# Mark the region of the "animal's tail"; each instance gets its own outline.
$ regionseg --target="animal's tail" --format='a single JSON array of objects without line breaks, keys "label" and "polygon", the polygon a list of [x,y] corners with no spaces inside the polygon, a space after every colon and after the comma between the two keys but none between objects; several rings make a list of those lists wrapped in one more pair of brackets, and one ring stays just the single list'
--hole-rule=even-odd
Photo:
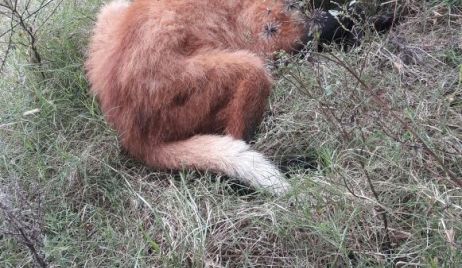
[{"label": "animal's tail", "polygon": [[146,162],[153,166],[173,169],[190,168],[195,168],[201,170],[208,170],[217,172],[221,172],[229,176],[237,178],[249,185],[258,189],[263,189],[271,192],[277,195],[282,195],[290,189],[290,186],[276,167],[272,164],[261,154],[250,149],[248,145],[243,141],[234,139],[229,136],[203,135],[198,135],[186,140],[164,144],[154,148],[146,157]]}]

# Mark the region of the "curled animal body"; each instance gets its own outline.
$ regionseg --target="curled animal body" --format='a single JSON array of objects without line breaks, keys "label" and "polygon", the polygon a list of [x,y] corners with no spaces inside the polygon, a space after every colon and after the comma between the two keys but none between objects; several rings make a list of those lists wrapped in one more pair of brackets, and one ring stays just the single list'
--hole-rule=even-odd
[{"label": "curled animal body", "polygon": [[239,179],[250,186],[279,194],[285,193],[290,186],[278,169],[260,153],[253,150],[245,143],[261,121],[266,107],[272,83],[271,77],[264,65],[264,60],[277,50],[296,51],[306,40],[305,18],[286,0],[136,0],[132,2],[118,0],[105,5],[99,13],[90,43],[86,68],[92,94],[96,96],[107,121],[118,132],[122,146],[134,157],[156,169],[196,169],[222,173]]}]

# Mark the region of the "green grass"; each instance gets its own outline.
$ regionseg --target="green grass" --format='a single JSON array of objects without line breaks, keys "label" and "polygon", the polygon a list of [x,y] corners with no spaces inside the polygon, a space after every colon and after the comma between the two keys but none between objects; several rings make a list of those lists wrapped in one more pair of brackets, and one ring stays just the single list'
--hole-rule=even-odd
[{"label": "green grass", "polygon": [[[27,65],[27,49],[20,46],[10,54],[6,70],[0,81],[0,202],[8,210],[0,209],[0,267],[31,267],[34,262],[33,255],[15,229],[15,219],[23,224],[36,249],[52,267],[242,267],[269,266],[276,267],[403,266],[456,267],[462,264],[462,190],[454,185],[445,169],[460,179],[462,175],[462,116],[460,74],[460,48],[453,36],[462,22],[458,16],[446,16],[433,24],[434,7],[417,1],[416,10],[422,15],[410,17],[389,36],[368,36],[367,42],[350,53],[315,54],[308,60],[282,55],[287,64],[275,70],[276,82],[268,115],[262,125],[254,147],[280,163],[291,163],[286,169],[295,188],[290,197],[278,198],[244,190],[233,182],[212,174],[190,171],[168,173],[148,169],[121,151],[115,133],[106,125],[96,102],[88,93],[88,86],[83,69],[87,41],[99,1],[64,1],[39,32],[38,46],[44,60],[43,66]],[[334,55],[356,72],[374,93],[366,91],[346,69],[334,62]],[[402,62],[409,56],[420,59],[410,66]],[[37,114],[24,116],[24,112],[39,108]],[[44,20],[51,9],[42,12],[38,20]],[[387,107],[407,124],[402,126]],[[384,226],[383,213],[387,216],[388,232]],[[386,104],[380,106],[372,95],[376,96]],[[8,216],[7,211],[13,212],[14,220]],[[399,45],[394,41],[399,34]]]}]

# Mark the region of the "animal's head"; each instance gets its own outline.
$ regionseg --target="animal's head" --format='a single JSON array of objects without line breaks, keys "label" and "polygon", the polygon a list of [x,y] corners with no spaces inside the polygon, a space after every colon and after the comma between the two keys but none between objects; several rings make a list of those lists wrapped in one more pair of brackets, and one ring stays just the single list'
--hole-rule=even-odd
[{"label": "animal's head", "polygon": [[295,1],[287,0],[254,0],[250,7],[246,9],[240,18],[240,22],[246,42],[257,51],[262,51],[267,54],[280,50],[285,50],[287,51],[296,50],[306,42],[306,20],[299,7]]}]

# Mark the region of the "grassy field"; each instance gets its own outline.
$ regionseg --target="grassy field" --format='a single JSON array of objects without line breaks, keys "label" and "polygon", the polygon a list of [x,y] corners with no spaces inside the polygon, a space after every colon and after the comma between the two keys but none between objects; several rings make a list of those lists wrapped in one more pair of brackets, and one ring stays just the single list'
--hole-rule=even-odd
[{"label": "grassy field", "polygon": [[[273,71],[276,81],[267,116],[252,146],[274,160],[287,174],[295,190],[286,197],[277,198],[253,191],[217,175],[190,171],[167,173],[148,169],[121,151],[116,135],[106,124],[95,99],[88,95],[88,86],[82,66],[89,34],[101,0],[77,0],[73,1],[52,1],[28,20],[36,32],[36,48],[42,59],[38,65],[27,34],[17,28],[0,81],[0,267],[27,267],[40,266],[63,267],[278,267],[462,267],[462,14],[460,1],[398,1],[406,6],[407,16],[387,35],[366,34],[365,43],[349,52],[309,53],[304,58],[282,54]],[[1,36],[0,48],[6,52],[9,34]],[[10,26],[8,17],[2,16],[2,32]]]}]

